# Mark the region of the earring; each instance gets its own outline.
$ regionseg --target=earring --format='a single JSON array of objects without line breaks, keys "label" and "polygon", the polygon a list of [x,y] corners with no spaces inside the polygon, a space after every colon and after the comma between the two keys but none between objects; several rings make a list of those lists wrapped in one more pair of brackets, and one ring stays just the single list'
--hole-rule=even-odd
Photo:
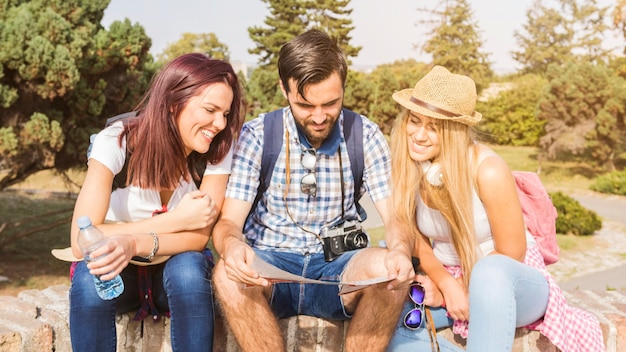
[{"label": "earring", "polygon": [[443,185],[443,174],[441,170],[441,165],[437,162],[433,163],[429,160],[419,162],[425,177],[428,182],[435,187],[439,187]]}]

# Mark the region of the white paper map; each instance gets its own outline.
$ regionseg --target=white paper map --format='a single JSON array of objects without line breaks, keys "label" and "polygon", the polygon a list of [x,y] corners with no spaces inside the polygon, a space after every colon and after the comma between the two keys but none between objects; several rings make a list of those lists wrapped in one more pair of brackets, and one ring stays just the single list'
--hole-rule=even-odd
[{"label": "white paper map", "polygon": [[295,282],[312,284],[335,285],[341,285],[339,295],[344,294],[362,289],[375,284],[391,281],[391,279],[384,277],[379,277],[365,280],[345,282],[317,280],[305,278],[301,276],[289,273],[270,264],[257,257],[256,256],[251,266],[259,275],[273,283]]}]

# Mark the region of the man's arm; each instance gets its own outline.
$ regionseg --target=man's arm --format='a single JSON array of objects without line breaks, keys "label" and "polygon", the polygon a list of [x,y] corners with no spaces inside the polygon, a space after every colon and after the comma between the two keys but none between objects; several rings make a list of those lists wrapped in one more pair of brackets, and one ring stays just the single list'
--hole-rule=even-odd
[{"label": "man's arm", "polygon": [[411,255],[416,241],[410,233],[403,233],[396,225],[393,217],[391,214],[391,198],[389,197],[374,203],[377,210],[384,224],[385,230],[385,240],[389,252],[386,257],[385,261],[385,265],[389,273],[389,278],[395,279],[389,283],[388,289],[402,288],[407,286],[413,281],[415,274],[411,260]]},{"label": "man's arm", "polygon": [[240,200],[230,198],[226,198],[222,207],[222,212],[220,218],[214,228],[213,235],[214,247],[224,262],[227,274],[231,280],[240,282],[245,284],[267,286],[269,285],[269,281],[259,277],[258,273],[251,268],[254,257],[254,252],[250,246],[246,243],[242,233],[244,224],[248,214],[252,206],[252,203]]}]

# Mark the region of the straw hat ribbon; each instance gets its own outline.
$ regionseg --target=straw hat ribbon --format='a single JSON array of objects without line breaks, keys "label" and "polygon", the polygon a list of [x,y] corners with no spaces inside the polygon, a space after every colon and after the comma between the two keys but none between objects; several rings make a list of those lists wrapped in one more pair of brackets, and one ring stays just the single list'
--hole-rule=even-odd
[{"label": "straw hat ribbon", "polygon": [[441,119],[446,119],[469,125],[474,125],[481,120],[482,114],[474,110],[477,98],[476,87],[475,83],[470,77],[451,73],[445,68],[441,66],[436,66],[418,82],[413,89],[408,88],[394,93],[392,96],[394,100],[404,107],[408,109],[432,118]]}]

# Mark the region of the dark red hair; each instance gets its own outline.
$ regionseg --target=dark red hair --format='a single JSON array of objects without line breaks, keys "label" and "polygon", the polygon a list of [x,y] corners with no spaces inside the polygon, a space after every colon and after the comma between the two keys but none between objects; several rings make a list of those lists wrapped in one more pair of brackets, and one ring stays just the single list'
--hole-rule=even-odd
[{"label": "dark red hair", "polygon": [[[188,181],[203,177],[195,172],[197,163],[202,162],[216,164],[225,157],[234,142],[243,123],[242,104],[242,92],[238,78],[230,64],[225,61],[212,59],[202,53],[192,53],[179,56],[168,63],[154,76],[149,88],[137,108],[140,112],[138,118],[130,120],[123,134],[127,139],[127,147],[131,155],[128,164],[128,182],[145,189],[173,189],[177,187],[181,176]],[[198,95],[209,85],[221,82],[228,84],[233,92],[233,99],[225,128],[214,138],[208,151],[202,155],[194,151],[186,157],[185,148],[177,124],[180,112],[184,109],[190,98]]]}]

